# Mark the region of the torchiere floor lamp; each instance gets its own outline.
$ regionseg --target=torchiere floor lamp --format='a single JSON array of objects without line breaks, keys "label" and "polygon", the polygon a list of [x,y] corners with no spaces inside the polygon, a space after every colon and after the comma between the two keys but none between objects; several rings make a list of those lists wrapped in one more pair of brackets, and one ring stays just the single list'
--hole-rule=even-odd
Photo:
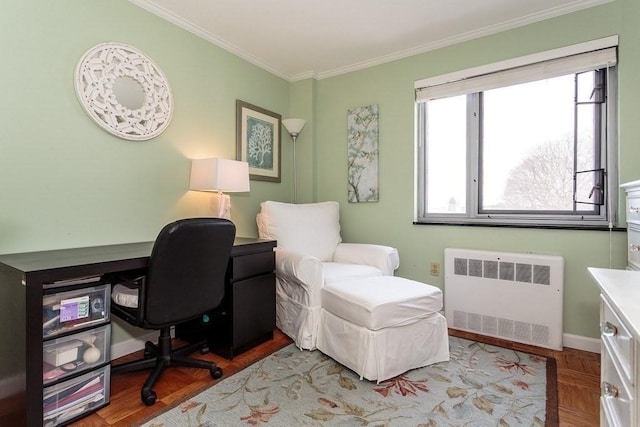
[{"label": "torchiere floor lamp", "polygon": [[306,123],[306,120],[302,119],[283,119],[282,123],[290,135],[293,141],[293,160],[294,182],[294,203],[297,203],[297,177],[296,154],[296,141],[299,134],[302,130]]}]

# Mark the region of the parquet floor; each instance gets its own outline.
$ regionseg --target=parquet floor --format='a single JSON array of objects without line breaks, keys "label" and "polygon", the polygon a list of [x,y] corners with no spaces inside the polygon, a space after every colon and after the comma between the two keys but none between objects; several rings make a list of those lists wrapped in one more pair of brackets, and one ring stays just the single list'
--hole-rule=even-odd
[{"label": "parquet floor", "polygon": [[[145,407],[140,400],[140,388],[147,376],[147,372],[133,373],[111,376],[111,404],[97,412],[71,425],[74,426],[99,427],[110,426],[127,427],[152,417],[157,412],[180,401],[215,382],[207,371],[187,368],[173,368],[166,371],[155,388],[159,399],[153,407]],[[449,334],[555,358],[557,363],[559,412],[560,427],[586,427],[599,425],[599,390],[600,358],[599,354],[570,349],[559,352],[451,330]],[[274,339],[263,344],[236,357],[231,361],[219,357],[213,354],[197,356],[207,360],[214,360],[224,371],[224,378],[238,371],[291,342],[288,337],[276,330]],[[142,356],[140,352],[117,361],[117,363]]]}]

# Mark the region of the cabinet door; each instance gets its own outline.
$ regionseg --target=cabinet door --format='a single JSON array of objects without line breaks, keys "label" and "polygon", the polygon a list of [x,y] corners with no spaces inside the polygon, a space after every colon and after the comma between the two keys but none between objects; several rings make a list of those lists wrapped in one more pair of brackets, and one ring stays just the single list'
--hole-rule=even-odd
[{"label": "cabinet door", "polygon": [[608,426],[623,427],[633,425],[631,420],[633,419],[634,401],[633,388],[628,385],[622,378],[615,365],[609,349],[605,346],[601,362],[601,407]]},{"label": "cabinet door", "polygon": [[272,337],[275,326],[275,276],[273,272],[233,283],[233,348],[237,350],[250,345]]}]

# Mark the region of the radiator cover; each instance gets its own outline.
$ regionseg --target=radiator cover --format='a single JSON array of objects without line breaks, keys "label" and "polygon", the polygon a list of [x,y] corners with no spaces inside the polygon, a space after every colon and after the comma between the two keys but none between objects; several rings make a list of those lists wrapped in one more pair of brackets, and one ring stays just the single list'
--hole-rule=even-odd
[{"label": "radiator cover", "polygon": [[449,327],[485,335],[562,351],[563,315],[563,290],[564,260],[561,256],[540,255],[524,253],[513,253],[445,248],[445,270],[444,298],[445,314]]}]

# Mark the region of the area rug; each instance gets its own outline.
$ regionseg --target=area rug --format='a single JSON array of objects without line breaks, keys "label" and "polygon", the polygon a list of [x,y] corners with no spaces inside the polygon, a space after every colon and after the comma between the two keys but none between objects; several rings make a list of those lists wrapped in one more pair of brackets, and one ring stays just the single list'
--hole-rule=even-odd
[{"label": "area rug", "polygon": [[451,361],[412,370],[398,377],[379,383],[360,380],[357,375],[318,351],[301,351],[292,344],[212,386],[199,394],[145,423],[144,427],[203,426],[418,426],[553,426],[558,425],[555,360],[450,336]]}]

